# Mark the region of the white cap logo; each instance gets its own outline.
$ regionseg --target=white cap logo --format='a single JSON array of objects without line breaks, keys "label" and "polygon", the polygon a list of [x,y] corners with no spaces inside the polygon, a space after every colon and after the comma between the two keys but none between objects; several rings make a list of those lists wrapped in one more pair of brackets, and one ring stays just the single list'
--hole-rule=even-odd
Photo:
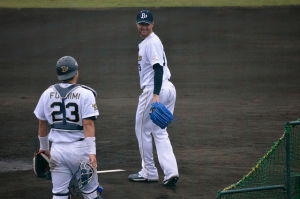
[{"label": "white cap logo", "polygon": [[141,19],[143,19],[147,18],[147,17],[146,13],[142,13]]}]

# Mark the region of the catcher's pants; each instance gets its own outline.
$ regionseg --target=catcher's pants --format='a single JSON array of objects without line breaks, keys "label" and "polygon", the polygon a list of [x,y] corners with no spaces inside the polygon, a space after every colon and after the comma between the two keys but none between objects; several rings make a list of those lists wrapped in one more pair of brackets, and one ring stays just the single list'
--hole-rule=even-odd
[{"label": "catcher's pants", "polygon": [[[53,188],[52,192],[54,194],[53,198],[58,198],[60,199],[67,198],[66,196],[62,197],[63,196],[55,196],[55,194],[64,194],[69,192],[69,184],[73,176],[78,169],[81,161],[89,162],[89,157],[87,145],[86,145],[85,141],[76,141],[78,142],[66,143],[52,143],[51,150],[50,168],[51,172]],[[99,185],[98,182],[98,178],[97,173],[90,183],[83,187],[82,192],[85,199],[93,199],[97,197],[97,189]],[[77,172],[77,177],[79,177],[79,172]]]},{"label": "catcher's pants", "polygon": [[[178,171],[177,164],[170,141],[166,129],[162,129],[158,126],[154,124],[150,118],[149,112],[152,105],[153,95],[153,86],[148,86],[143,89],[143,93],[139,96],[139,102],[136,114],[136,122],[135,126],[136,136],[139,144],[139,148],[142,161],[142,170],[138,173],[142,176],[150,180],[158,180],[158,172],[154,162],[153,156],[152,143],[152,136],[153,136],[157,152],[159,162],[162,169],[165,175],[164,180],[168,179],[174,175],[178,175]],[[163,82],[159,97],[159,101],[163,104],[173,113],[176,99],[176,91],[174,85],[169,81],[163,81]]]}]

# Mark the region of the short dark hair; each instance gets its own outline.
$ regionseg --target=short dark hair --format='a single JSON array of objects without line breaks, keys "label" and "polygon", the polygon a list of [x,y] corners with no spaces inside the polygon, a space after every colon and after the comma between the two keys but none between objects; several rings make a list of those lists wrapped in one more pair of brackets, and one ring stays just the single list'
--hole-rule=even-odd
[{"label": "short dark hair", "polygon": [[64,80],[61,81],[64,83],[68,83],[73,80],[75,76],[74,77]]}]

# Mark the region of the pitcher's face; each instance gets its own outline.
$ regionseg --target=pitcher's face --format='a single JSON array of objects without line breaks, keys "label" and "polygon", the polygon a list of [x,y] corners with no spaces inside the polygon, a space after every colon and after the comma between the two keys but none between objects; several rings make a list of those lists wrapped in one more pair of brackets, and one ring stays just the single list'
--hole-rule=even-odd
[{"label": "pitcher's face", "polygon": [[150,24],[142,23],[138,24],[137,22],[136,26],[137,24],[137,28],[139,33],[142,38],[146,38],[149,34],[151,34],[153,29],[154,23]]}]

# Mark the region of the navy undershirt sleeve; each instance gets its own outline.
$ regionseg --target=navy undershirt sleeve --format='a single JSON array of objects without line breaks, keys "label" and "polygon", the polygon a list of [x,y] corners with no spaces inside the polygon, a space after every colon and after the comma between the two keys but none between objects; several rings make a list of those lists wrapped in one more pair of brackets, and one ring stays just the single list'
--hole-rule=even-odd
[{"label": "navy undershirt sleeve", "polygon": [[163,73],[163,67],[159,64],[157,63],[153,65],[154,73],[154,89],[153,94],[155,94],[159,95],[162,85]]},{"label": "navy undershirt sleeve", "polygon": [[96,116],[92,116],[87,118],[82,118],[85,119],[92,120],[96,120],[98,118]]}]

